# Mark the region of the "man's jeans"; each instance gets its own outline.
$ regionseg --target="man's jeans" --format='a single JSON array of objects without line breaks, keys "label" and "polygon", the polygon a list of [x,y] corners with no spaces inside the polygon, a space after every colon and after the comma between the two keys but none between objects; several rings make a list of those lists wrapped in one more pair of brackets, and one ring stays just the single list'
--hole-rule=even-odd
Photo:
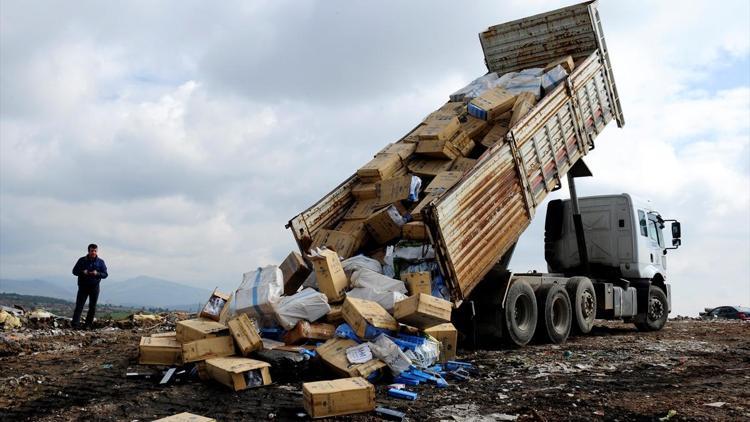
[{"label": "man's jeans", "polygon": [[75,309],[72,321],[73,327],[79,327],[80,319],[84,305],[87,299],[89,300],[89,309],[86,318],[86,326],[91,327],[93,323],[99,292],[99,284],[95,286],[85,286],[79,285],[78,290]]}]

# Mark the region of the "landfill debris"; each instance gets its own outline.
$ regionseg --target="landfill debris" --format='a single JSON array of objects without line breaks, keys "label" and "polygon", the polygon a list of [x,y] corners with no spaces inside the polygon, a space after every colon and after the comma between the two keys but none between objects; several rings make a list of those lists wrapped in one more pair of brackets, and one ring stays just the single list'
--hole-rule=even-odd
[{"label": "landfill debris", "polygon": [[349,362],[353,364],[358,364],[365,363],[373,359],[373,355],[368,343],[364,343],[356,346],[352,346],[346,350],[346,355]]},{"label": "landfill debris", "polygon": [[663,417],[659,418],[659,421],[663,422],[666,421],[670,420],[670,419],[678,414],[678,413],[676,410],[670,409],[667,414]]},{"label": "landfill debris", "polygon": [[373,410],[378,416],[385,420],[394,421],[400,422],[404,420],[406,416],[406,413],[391,409],[380,406],[378,406]]},{"label": "landfill debris", "polygon": [[177,414],[167,417],[155,420],[152,422],[216,422],[216,419],[206,417],[186,412],[181,413]]},{"label": "landfill debris", "polygon": [[721,401],[717,402],[705,403],[704,406],[719,408],[723,407],[726,403],[727,402],[722,402]]},{"label": "landfill debris", "polygon": [[387,391],[388,396],[412,401],[416,400],[418,396],[416,392],[412,392],[407,390],[391,388]]}]

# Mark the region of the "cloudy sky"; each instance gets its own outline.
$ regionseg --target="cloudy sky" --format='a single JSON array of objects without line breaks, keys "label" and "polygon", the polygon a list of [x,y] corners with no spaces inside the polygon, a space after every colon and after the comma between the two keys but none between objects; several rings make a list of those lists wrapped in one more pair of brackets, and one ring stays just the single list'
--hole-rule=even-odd
[{"label": "cloudy sky", "polygon": [[[236,287],[244,271],[280,262],[295,245],[284,224],[348,176],[385,144],[396,140],[458,88],[486,71],[477,34],[490,25],[569,5],[572,1],[514,1],[472,2],[374,2],[352,1],[124,2],[0,1],[0,278],[65,277],[88,243],[96,241],[115,281],[143,274],[204,287]],[[675,312],[692,315],[705,306],[750,303],[750,4],[746,2],[629,2],[601,1],[600,10],[627,124],[622,130],[611,123],[587,160],[596,177],[578,183],[580,195],[628,192],[651,200],[664,216],[683,222],[684,246],[668,255]],[[515,271],[543,270],[543,218],[538,218],[520,241],[512,266]],[[549,199],[566,195],[563,189]]]}]

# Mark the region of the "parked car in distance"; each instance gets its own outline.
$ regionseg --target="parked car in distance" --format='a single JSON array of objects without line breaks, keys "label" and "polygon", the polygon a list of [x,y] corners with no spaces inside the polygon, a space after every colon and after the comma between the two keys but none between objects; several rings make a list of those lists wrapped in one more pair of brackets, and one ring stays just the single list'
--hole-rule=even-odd
[{"label": "parked car in distance", "polygon": [[721,306],[714,308],[705,308],[705,312],[700,313],[701,318],[706,319],[738,319],[744,321],[750,321],[750,308],[738,306]]}]

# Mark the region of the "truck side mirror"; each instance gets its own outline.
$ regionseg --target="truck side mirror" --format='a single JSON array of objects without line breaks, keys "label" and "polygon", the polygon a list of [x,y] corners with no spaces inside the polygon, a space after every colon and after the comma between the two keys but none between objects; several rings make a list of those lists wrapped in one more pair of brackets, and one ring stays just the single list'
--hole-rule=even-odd
[{"label": "truck side mirror", "polygon": [[672,236],[673,239],[677,239],[681,238],[681,226],[679,222],[675,221],[676,222],[673,222],[671,226]]},{"label": "truck side mirror", "polygon": [[681,239],[677,238],[673,238],[675,239],[672,239],[672,244],[674,247],[678,247],[681,246]]}]

